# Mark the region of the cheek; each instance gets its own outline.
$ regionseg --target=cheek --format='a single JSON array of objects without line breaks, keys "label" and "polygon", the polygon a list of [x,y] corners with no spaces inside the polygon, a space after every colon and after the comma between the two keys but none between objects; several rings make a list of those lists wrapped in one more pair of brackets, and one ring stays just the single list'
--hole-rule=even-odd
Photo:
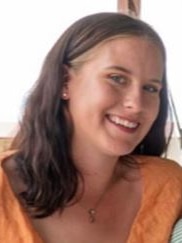
[{"label": "cheek", "polygon": [[116,100],[117,100],[117,95],[115,91],[108,85],[105,83],[101,81],[96,84],[87,88],[87,92],[84,97],[85,103],[86,103],[90,106],[87,106],[87,109],[92,109],[93,108],[96,112],[96,110],[100,110],[105,108],[109,108],[110,106],[114,105]]}]

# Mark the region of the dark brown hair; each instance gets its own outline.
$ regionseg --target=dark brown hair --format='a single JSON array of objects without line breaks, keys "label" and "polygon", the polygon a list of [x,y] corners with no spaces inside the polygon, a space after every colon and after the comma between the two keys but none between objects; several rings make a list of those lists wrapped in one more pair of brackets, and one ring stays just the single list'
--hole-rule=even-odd
[{"label": "dark brown hair", "polygon": [[[103,41],[115,36],[120,35],[138,36],[143,38],[147,38],[156,43],[159,47],[164,57],[165,64],[165,49],[161,40],[157,33],[147,24],[140,20],[118,13],[98,13],[83,18],[79,20],[66,30],[47,55],[40,75],[25,105],[25,109],[19,130],[12,145],[12,149],[18,149],[18,153],[14,156],[20,176],[26,186],[26,190],[20,194],[27,206],[33,209],[33,215],[37,217],[44,217],[49,215],[59,209],[61,210],[71,202],[74,197],[77,190],[79,173],[75,167],[71,152],[71,130],[65,115],[66,102],[61,99],[61,91],[65,82],[64,78],[65,74],[64,65],[70,66],[73,60],[83,54]],[[150,131],[140,144],[138,145],[133,153],[138,154],[156,155],[158,156],[162,154],[166,148],[165,131],[165,125],[167,116],[168,104],[166,78],[164,73],[162,82],[163,86],[160,96],[160,109],[158,117]]]}]

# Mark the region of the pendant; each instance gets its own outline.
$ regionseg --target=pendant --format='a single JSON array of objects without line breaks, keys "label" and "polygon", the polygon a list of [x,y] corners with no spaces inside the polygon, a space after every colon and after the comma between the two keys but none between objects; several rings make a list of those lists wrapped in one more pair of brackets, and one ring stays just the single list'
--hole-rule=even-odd
[{"label": "pendant", "polygon": [[92,208],[88,210],[89,217],[89,221],[90,223],[94,223],[96,220],[96,216],[95,218],[96,214],[96,210]]}]

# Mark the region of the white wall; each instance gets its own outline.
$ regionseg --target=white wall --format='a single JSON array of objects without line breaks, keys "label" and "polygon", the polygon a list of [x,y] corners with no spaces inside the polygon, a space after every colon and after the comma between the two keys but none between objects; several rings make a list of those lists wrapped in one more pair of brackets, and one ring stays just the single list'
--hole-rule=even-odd
[{"label": "white wall", "polygon": [[[29,1],[19,0],[8,0],[4,1],[0,1],[0,31],[1,29],[0,54],[0,122],[16,122],[19,118],[24,99],[28,91],[37,78],[43,59],[50,48],[65,28],[78,18],[87,14],[103,11],[116,11],[117,5],[117,0],[75,0],[33,0]],[[168,72],[170,87],[174,97],[181,123],[182,125],[181,87],[181,71],[182,37],[180,25],[182,18],[181,12],[182,6],[182,1],[178,0],[169,1],[163,0],[141,0],[142,4],[142,19],[148,22],[160,33],[166,44],[168,55]]]},{"label": "white wall", "polygon": [[[45,0],[33,0],[29,1],[19,0],[8,0],[0,2],[0,28],[1,32],[0,51],[0,136],[11,134],[13,123],[17,123],[21,114],[24,99],[27,95],[28,91],[36,80],[44,58],[50,48],[65,28],[78,18],[87,14],[104,11],[116,11],[117,5],[117,0]],[[181,85],[181,77],[182,31],[180,25],[182,18],[181,12],[182,6],[182,1],[178,0],[169,1],[163,0],[141,0],[142,4],[142,14],[141,18],[151,24],[161,35],[167,47],[168,60],[167,64],[169,81],[174,98],[181,124],[182,126]],[[172,157],[181,158],[179,154],[181,153],[175,140],[171,146],[170,153]],[[8,122],[9,125],[4,125]]]},{"label": "white wall", "polygon": [[30,88],[37,78],[42,62],[49,49],[57,39],[66,27],[82,16],[96,12],[105,11],[116,11],[116,1],[108,0],[56,0],[33,0],[29,1],[19,0],[6,0],[4,1],[0,1],[0,31],[1,29],[0,46],[0,122],[16,122],[19,118],[24,98]]}]

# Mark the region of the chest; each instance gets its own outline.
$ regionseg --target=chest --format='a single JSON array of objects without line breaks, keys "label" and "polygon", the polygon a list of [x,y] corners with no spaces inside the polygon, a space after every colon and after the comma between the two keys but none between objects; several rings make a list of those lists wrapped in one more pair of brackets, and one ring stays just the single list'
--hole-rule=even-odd
[{"label": "chest", "polygon": [[97,207],[95,215],[94,216],[96,221],[92,222],[90,220],[90,216],[87,209],[82,207],[78,203],[73,206],[66,208],[61,214],[57,213],[49,217],[42,219],[38,220],[34,220],[34,224],[41,237],[45,243],[94,243],[108,243],[112,242],[119,243],[126,243],[129,235],[134,221],[141,204],[141,199],[140,186],[139,184],[134,188],[128,188],[125,193],[114,191],[106,197],[104,201]]}]

